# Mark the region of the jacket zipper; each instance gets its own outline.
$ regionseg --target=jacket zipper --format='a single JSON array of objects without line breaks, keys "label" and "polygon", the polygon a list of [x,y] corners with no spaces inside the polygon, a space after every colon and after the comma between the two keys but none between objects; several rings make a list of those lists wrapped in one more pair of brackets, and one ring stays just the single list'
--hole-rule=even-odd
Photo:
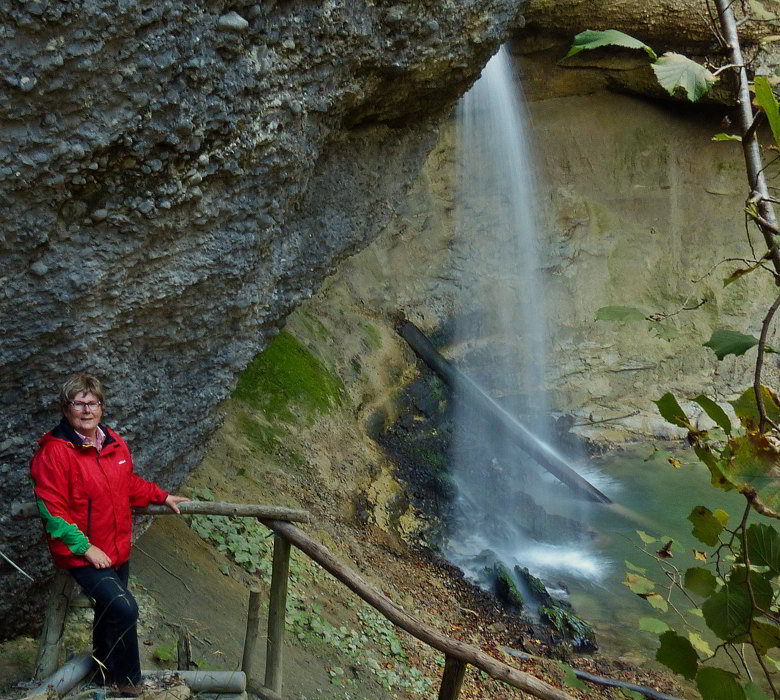
[{"label": "jacket zipper", "polygon": [[[111,488],[111,484],[107,474],[103,465],[101,461],[100,453],[96,451],[96,462],[98,467],[100,471],[103,475],[109,488],[109,493]],[[114,533],[114,545],[117,552],[119,552],[119,548],[117,540],[118,533],[117,532],[117,528],[116,513],[112,504],[112,512],[114,523],[113,531]]]},{"label": "jacket zipper", "polygon": [[88,500],[88,509],[87,530],[86,535],[89,540],[91,529],[92,506],[92,500],[90,497]]}]

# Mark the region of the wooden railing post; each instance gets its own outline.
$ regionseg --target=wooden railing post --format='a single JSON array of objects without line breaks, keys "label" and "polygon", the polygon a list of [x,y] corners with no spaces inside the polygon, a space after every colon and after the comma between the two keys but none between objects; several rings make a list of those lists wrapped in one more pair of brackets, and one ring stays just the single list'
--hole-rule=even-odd
[{"label": "wooden railing post", "polygon": [[467,664],[451,656],[446,656],[445,662],[445,666],[439,693],[438,700],[457,700],[461,689],[465,674]]},{"label": "wooden railing post", "polygon": [[274,534],[274,543],[271,586],[268,615],[268,629],[265,680],[265,686],[276,694],[281,695],[282,683],[282,657],[284,636],[290,553],[291,545],[286,539],[279,535]]},{"label": "wooden railing post", "polygon": [[257,640],[260,612],[260,605],[261,591],[257,588],[251,588],[249,598],[248,613],[246,631],[242,663],[242,670],[245,674],[248,680],[252,678],[253,655]]},{"label": "wooden railing post", "polygon": [[50,676],[57,670],[60,654],[62,650],[65,619],[75,582],[71,575],[65,570],[58,569],[49,588],[49,593],[40,640],[34,675],[35,680],[41,680]]}]

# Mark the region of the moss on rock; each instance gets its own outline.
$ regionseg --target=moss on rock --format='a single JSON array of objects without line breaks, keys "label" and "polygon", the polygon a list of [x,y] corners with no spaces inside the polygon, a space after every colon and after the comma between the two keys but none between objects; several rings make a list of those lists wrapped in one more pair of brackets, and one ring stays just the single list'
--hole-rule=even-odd
[{"label": "moss on rock", "polygon": [[541,613],[542,620],[552,625],[559,634],[571,640],[572,644],[577,651],[596,651],[597,647],[594,630],[590,625],[571,611],[556,605],[542,608]]},{"label": "moss on rock", "polygon": [[536,604],[544,607],[553,605],[552,599],[541,579],[531,574],[527,567],[514,566],[514,570],[518,580],[524,583],[529,593],[533,598]]},{"label": "moss on rock", "polygon": [[327,367],[288,332],[282,331],[262,353],[258,354],[246,370],[240,375],[233,397],[254,409],[263,412],[269,420],[277,418],[288,423],[296,422],[299,417],[310,420],[317,413],[329,411],[332,407],[342,405],[346,394],[342,380]]},{"label": "moss on rock", "polygon": [[510,606],[522,609],[524,605],[524,600],[522,595],[519,591],[510,571],[502,562],[497,562],[493,565],[491,573],[495,578],[494,583],[496,596],[504,603]]}]

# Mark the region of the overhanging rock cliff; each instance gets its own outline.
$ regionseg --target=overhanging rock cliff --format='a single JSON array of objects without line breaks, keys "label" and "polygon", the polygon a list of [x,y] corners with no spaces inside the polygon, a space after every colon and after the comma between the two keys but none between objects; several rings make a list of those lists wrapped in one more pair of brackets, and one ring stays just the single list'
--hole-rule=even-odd
[{"label": "overhanging rock cliff", "polygon": [[220,423],[216,408],[232,387],[235,376],[266,343],[295,304],[310,295],[338,261],[366,244],[384,225],[434,142],[436,126],[520,19],[516,0],[478,0],[388,5],[367,1],[203,2],[13,1],[0,8],[1,68],[6,87],[0,94],[0,234],[3,340],[0,353],[3,435],[0,441],[2,551],[38,579],[31,585],[10,567],[0,563],[2,637],[28,627],[49,565],[38,524],[8,522],[9,503],[30,498],[28,463],[38,437],[57,421],[56,390],[64,375],[89,369],[105,379],[108,396],[106,419],[130,440],[140,474],[174,487],[196,461],[207,436]]}]

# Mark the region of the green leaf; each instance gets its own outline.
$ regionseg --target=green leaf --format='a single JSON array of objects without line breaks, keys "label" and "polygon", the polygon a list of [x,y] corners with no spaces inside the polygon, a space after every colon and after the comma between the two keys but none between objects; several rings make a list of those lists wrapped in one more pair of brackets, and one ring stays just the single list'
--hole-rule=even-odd
[{"label": "green leaf", "polygon": [[659,338],[663,340],[670,341],[675,339],[680,336],[679,331],[672,326],[667,324],[667,325],[657,322],[652,322],[649,327],[651,332]]},{"label": "green leaf", "polygon": [[708,597],[713,594],[717,586],[716,579],[714,575],[707,569],[699,567],[692,567],[686,570],[684,580],[684,587],[694,593],[702,597]]},{"label": "green leaf", "polygon": [[673,394],[667,392],[659,400],[653,401],[657,406],[660,413],[666,421],[673,424],[688,429],[692,429],[687,416],[684,411],[680,406]]},{"label": "green leaf", "polygon": [[728,525],[729,515],[725,510],[721,509],[715,509],[714,515],[724,528]]},{"label": "green leaf", "polygon": [[679,89],[683,90],[688,100],[694,102],[707,93],[717,78],[703,66],[680,54],[667,52],[651,65],[659,83],[669,94],[674,96]]},{"label": "green leaf", "polygon": [[642,574],[646,574],[646,569],[637,566],[627,560],[623,560],[627,569],[636,573]]},{"label": "green leaf", "polygon": [[[757,607],[766,610],[770,607],[773,597],[773,590],[770,582],[759,572],[755,570],[751,570],[749,574],[750,586]],[[746,578],[747,571],[742,565],[733,567],[729,576],[728,586],[735,587],[739,586],[744,590],[745,595],[749,597],[749,593],[747,589]]]},{"label": "green leaf", "polygon": [[747,268],[739,268],[735,270],[727,277],[723,279],[723,286],[724,288],[728,286],[739,279],[752,272],[756,269],[762,264],[762,259],[757,263]]},{"label": "green leaf", "polygon": [[780,536],[773,526],[766,524],[751,524],[746,533],[747,549],[751,565],[767,566],[775,573],[780,573]]},{"label": "green leaf", "polygon": [[644,700],[645,696],[642,693],[624,688],[619,688],[622,695],[633,700]]},{"label": "green leaf", "polygon": [[766,114],[774,139],[776,145],[780,144],[780,107],[767,78],[764,76],[756,76],[754,81],[755,95],[755,102]]},{"label": "green leaf", "polygon": [[639,620],[639,626],[641,630],[660,635],[670,630],[669,626],[666,623],[659,619],[650,617],[641,617]]},{"label": "green leaf", "polygon": [[654,543],[658,541],[658,539],[649,535],[645,532],[637,529],[637,533],[642,541],[646,544],[650,544]]},{"label": "green leaf", "polygon": [[692,534],[700,541],[710,546],[715,546],[719,540],[719,536],[723,529],[723,525],[720,522],[712,513],[709,509],[703,506],[697,506],[691,512],[687,519],[693,524]]},{"label": "green leaf", "polygon": [[651,594],[642,595],[653,608],[666,612],[668,611],[668,604],[665,598],[661,595],[657,593],[649,593]]},{"label": "green leaf", "polygon": [[693,399],[718,426],[722,428],[727,435],[731,435],[731,423],[729,418],[725,411],[714,401],[705,395],[701,394]]},{"label": "green leaf", "polygon": [[749,430],[746,434],[729,440],[728,447],[728,460],[722,469],[724,477],[742,493],[750,493],[753,507],[762,506],[767,514],[780,512],[780,480],[776,476],[778,456],[777,440],[771,435],[754,431],[750,420],[743,418]]},{"label": "green leaf", "polygon": [[735,141],[742,142],[742,137],[738,135],[722,133],[719,133],[712,137],[712,141],[720,142],[727,141]]},{"label": "green leaf", "polygon": [[712,476],[711,483],[714,487],[722,489],[726,491],[733,489],[733,484],[730,483],[723,473],[721,464],[723,460],[718,458],[710,446],[696,441],[693,445],[694,451],[701,462],[707,466]]},{"label": "green leaf", "polygon": [[[730,402],[734,409],[736,414],[746,429],[758,429],[760,417],[756,400],[754,389],[751,387],[743,392],[743,393],[737,400]],[[775,392],[763,385],[761,387],[761,394],[765,412],[768,418],[774,422],[780,421],[780,400]]]},{"label": "green leaf", "polygon": [[760,656],[764,656],[771,648],[780,647],[780,628],[776,625],[763,622],[759,620],[754,620],[751,624],[749,635],[745,635],[740,641],[744,641],[748,643],[752,643],[756,651]]},{"label": "green leaf", "polygon": [[563,682],[566,686],[581,690],[587,690],[588,688],[576,675],[575,670],[570,666],[562,662],[559,662],[560,666],[564,673]]},{"label": "green leaf", "polygon": [[696,651],[700,652],[706,657],[710,657],[713,655],[713,651],[707,642],[696,632],[689,632],[688,635],[689,640]]},{"label": "green leaf", "polygon": [[737,637],[745,633],[752,613],[752,607],[747,590],[744,586],[729,583],[703,603],[702,610],[706,624],[720,639],[727,640]]},{"label": "green leaf", "polygon": [[741,356],[749,349],[758,344],[758,339],[753,336],[734,331],[722,330],[715,330],[710,339],[704,346],[712,349],[715,353],[718,359],[722,360],[730,354]]},{"label": "green leaf", "polygon": [[624,322],[633,322],[646,320],[646,314],[636,308],[624,306],[606,306],[597,310],[596,316],[596,320]]},{"label": "green leaf", "polygon": [[645,51],[651,60],[656,60],[657,56],[651,48],[639,40],[624,33],[616,30],[608,30],[602,31],[590,30],[586,30],[575,36],[574,42],[567,55],[567,58],[576,54],[583,50],[589,50],[607,46],[615,46],[623,48],[636,49],[641,49]]},{"label": "green leaf", "polygon": [[710,667],[699,669],[699,671],[696,675],[696,684],[703,700],[745,700],[745,694],[742,688],[738,683],[736,675],[727,671],[718,668]]},{"label": "green leaf", "polygon": [[698,666],[698,657],[690,641],[671,630],[660,635],[661,645],[656,654],[656,659],[676,673],[688,679],[696,678]]}]

